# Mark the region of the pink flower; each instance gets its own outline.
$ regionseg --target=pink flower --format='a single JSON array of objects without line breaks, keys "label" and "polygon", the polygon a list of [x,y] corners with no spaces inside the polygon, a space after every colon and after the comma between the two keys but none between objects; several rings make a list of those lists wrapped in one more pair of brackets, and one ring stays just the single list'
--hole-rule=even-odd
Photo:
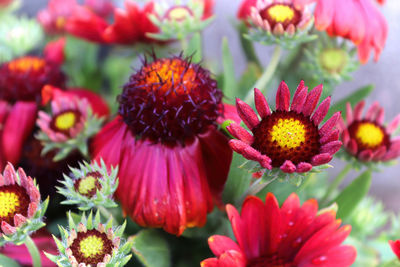
[{"label": "pink flower", "polygon": [[76,0],[50,0],[48,4],[47,8],[39,12],[37,18],[40,23],[48,34],[59,34],[65,32],[65,28],[66,22],[69,17],[72,13],[74,8],[77,4]]}]

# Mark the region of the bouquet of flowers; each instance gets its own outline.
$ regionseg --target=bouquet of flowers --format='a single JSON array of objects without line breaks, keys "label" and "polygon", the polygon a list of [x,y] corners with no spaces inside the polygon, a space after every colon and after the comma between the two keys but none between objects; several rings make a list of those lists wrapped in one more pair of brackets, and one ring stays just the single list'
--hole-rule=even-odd
[{"label": "bouquet of flowers", "polygon": [[400,266],[400,217],[385,209],[382,202],[368,195],[374,174],[395,163],[400,154],[399,115],[388,121],[384,117],[384,109],[377,101],[366,107],[366,100],[375,87],[369,84],[349,92],[344,96],[335,96],[335,87],[353,78],[354,72],[369,62],[371,54],[378,60],[387,40],[389,26],[380,9],[385,0],[239,0],[237,14],[230,22],[237,35],[241,53],[247,62],[239,69],[230,43],[221,31],[222,47],[212,47],[222,56],[220,61],[210,57],[203,31],[215,23],[220,14],[214,11],[217,4],[223,7],[232,4],[227,0],[150,0],[146,1],[124,0],[49,0],[35,16],[23,16],[24,4],[17,0],[0,0],[0,266],[116,266],[291,267]]}]

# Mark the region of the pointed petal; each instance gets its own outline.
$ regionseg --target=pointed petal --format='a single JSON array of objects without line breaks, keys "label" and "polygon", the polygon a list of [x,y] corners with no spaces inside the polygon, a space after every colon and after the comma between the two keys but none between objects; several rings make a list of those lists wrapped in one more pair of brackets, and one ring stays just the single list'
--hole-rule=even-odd
[{"label": "pointed petal", "polygon": [[380,125],[383,125],[384,121],[384,118],[385,112],[383,108],[380,108],[377,113],[375,120],[376,123]]},{"label": "pointed petal", "polygon": [[310,116],[314,110],[318,103],[322,92],[323,86],[321,83],[320,85],[316,86],[307,96],[306,101],[303,108],[302,113],[306,116]]},{"label": "pointed petal", "polygon": [[290,160],[286,160],[280,167],[281,170],[286,173],[292,173],[296,171],[296,167]]},{"label": "pointed petal", "polygon": [[231,239],[225,236],[219,235],[213,235],[208,239],[208,243],[211,250],[217,257],[229,250],[233,250],[240,251],[240,249],[236,242],[235,242]]},{"label": "pointed petal", "polygon": [[250,145],[254,142],[253,137],[248,131],[243,128],[238,124],[234,123],[231,123],[227,128],[230,133],[236,138],[241,140]]},{"label": "pointed petal", "polygon": [[236,103],[238,114],[243,121],[250,130],[251,130],[256,126],[257,126],[259,122],[258,118],[256,114],[250,106],[241,100],[240,99],[236,99]]},{"label": "pointed petal", "polygon": [[332,156],[328,153],[322,153],[317,155],[312,158],[311,163],[313,166],[322,165],[327,163],[331,161],[332,160]]},{"label": "pointed petal", "polygon": [[[334,129],[328,134],[324,136],[320,139],[320,142],[322,145],[330,142],[335,141],[339,139],[340,133],[339,129]],[[345,138],[343,138],[343,142],[346,143]]]},{"label": "pointed petal", "polygon": [[304,81],[302,80],[298,86],[293,98],[291,106],[291,110],[295,111],[295,112],[299,113],[302,111],[304,103],[305,103],[308,91],[308,88],[304,85]]},{"label": "pointed petal", "polygon": [[288,87],[284,81],[282,81],[279,86],[278,89],[276,97],[276,109],[279,110],[283,111],[287,111],[289,110],[290,100],[290,91]]},{"label": "pointed petal", "polygon": [[268,104],[266,99],[259,89],[255,88],[254,90],[254,94],[255,106],[261,118],[264,118],[271,114],[271,112]]},{"label": "pointed petal", "polygon": [[354,117],[353,115],[353,111],[350,103],[348,101],[346,104],[346,121],[349,126],[353,121]]},{"label": "pointed petal", "polygon": [[365,105],[365,101],[363,101],[365,100],[361,101],[355,106],[354,111],[354,120],[360,120],[362,115],[363,109]]},{"label": "pointed petal", "polygon": [[376,100],[369,108],[366,113],[365,118],[368,120],[374,121],[376,117],[377,113],[379,110],[379,104]]},{"label": "pointed petal", "polygon": [[5,185],[12,185],[16,183],[17,183],[18,179],[16,173],[12,164],[10,163],[9,162],[4,170],[3,175],[5,181]]},{"label": "pointed petal", "polygon": [[15,227],[19,227],[23,225],[26,221],[28,219],[24,216],[20,214],[16,214],[15,216],[14,214],[14,223]]},{"label": "pointed petal", "polygon": [[390,135],[391,134],[395,131],[396,131],[400,123],[400,114],[396,116],[390,123],[387,127],[387,129],[386,129],[388,134]]},{"label": "pointed petal", "polygon": [[302,162],[297,165],[296,172],[300,173],[304,173],[310,171],[312,169],[312,165],[310,163]]},{"label": "pointed petal", "polygon": [[17,229],[6,222],[4,221],[2,221],[1,224],[1,229],[5,235],[11,235],[15,233]]},{"label": "pointed petal", "polygon": [[373,156],[372,160],[377,161],[378,161],[386,154],[387,150],[385,146],[383,146],[381,147],[375,151],[373,152]]},{"label": "pointed petal", "polygon": [[357,143],[354,139],[350,139],[349,143],[348,144],[347,148],[350,154],[356,155],[358,152],[358,147]]},{"label": "pointed petal", "polygon": [[330,133],[331,129],[336,126],[336,125],[338,121],[341,116],[341,113],[339,112],[335,112],[337,113],[333,114],[331,118],[325,122],[325,124],[320,128],[319,133],[321,137],[322,137]]},{"label": "pointed petal", "polygon": [[340,141],[333,141],[331,142],[326,144],[321,147],[320,153],[329,153],[331,155],[335,154],[341,147],[342,146],[342,142]]},{"label": "pointed petal", "polygon": [[369,149],[361,151],[358,157],[363,161],[371,161],[373,157],[373,153],[372,150]]},{"label": "pointed petal", "polygon": [[324,100],[317,109],[313,115],[312,118],[313,121],[316,126],[320,124],[322,122],[329,110],[331,99],[330,95],[329,97]]}]

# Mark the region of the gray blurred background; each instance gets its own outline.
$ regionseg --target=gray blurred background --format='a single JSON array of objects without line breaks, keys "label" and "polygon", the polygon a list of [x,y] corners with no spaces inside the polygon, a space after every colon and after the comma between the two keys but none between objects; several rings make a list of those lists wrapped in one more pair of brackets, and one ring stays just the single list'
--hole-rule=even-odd
[{"label": "gray blurred background", "polygon": [[[361,67],[354,75],[353,81],[344,83],[337,88],[333,95],[333,100],[337,100],[348,94],[352,91],[362,86],[373,83],[376,87],[373,93],[367,100],[368,106],[375,100],[379,101],[381,105],[385,107],[386,121],[387,122],[396,116],[400,111],[400,0],[387,0],[387,2],[381,9],[387,20],[389,25],[389,34],[385,49],[381,55],[380,60],[376,63],[371,60],[369,63]],[[220,65],[221,59],[221,50],[222,38],[226,36],[234,56],[236,70],[238,74],[244,70],[245,66],[245,60],[241,52],[237,34],[231,22],[235,20],[236,13],[241,0],[216,0],[216,19],[209,28],[205,31],[204,42],[205,47],[204,52],[205,56]],[[396,211],[400,211],[400,165],[390,167],[386,167],[382,173],[374,173],[373,178],[373,182],[370,194],[386,203],[386,208]],[[23,0],[23,12],[35,17],[36,12],[46,6],[47,0]],[[272,53],[271,49],[267,47],[256,47],[263,64],[267,64]],[[342,162],[337,161],[333,174],[341,170]],[[357,173],[350,173],[349,178],[355,178]]]}]

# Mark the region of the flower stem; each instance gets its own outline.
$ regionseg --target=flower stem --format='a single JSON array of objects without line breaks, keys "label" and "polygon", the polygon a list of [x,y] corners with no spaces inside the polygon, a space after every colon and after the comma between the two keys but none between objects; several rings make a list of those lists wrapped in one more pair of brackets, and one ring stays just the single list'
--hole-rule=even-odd
[{"label": "flower stem", "polygon": [[107,210],[107,209],[102,206],[98,206],[97,208],[103,216],[107,219],[113,217],[111,218],[115,219],[111,212]]},{"label": "flower stem", "polygon": [[188,41],[186,37],[182,37],[181,39],[180,37],[181,48],[184,54],[186,54],[189,46]]},{"label": "flower stem", "polygon": [[258,193],[274,181],[276,180],[276,177],[266,182],[261,178],[257,179],[254,183],[250,185],[240,198],[238,202],[237,201],[237,206],[241,205],[247,196],[251,195],[255,195]]},{"label": "flower stem", "polygon": [[324,203],[328,200],[332,193],[336,190],[348,173],[352,168],[352,164],[350,163],[348,163],[337,176],[334,180],[330,185],[327,190],[321,202]]},{"label": "flower stem", "polygon": [[25,244],[30,254],[32,259],[33,267],[40,267],[42,266],[41,261],[41,259],[39,251],[36,245],[29,235],[25,240]]},{"label": "flower stem", "polygon": [[254,100],[253,97],[253,89],[257,87],[260,91],[264,93],[266,87],[274,74],[280,60],[282,50],[280,46],[277,45],[274,50],[272,57],[268,65],[256,83],[250,88],[245,100],[246,103],[252,104]]}]

